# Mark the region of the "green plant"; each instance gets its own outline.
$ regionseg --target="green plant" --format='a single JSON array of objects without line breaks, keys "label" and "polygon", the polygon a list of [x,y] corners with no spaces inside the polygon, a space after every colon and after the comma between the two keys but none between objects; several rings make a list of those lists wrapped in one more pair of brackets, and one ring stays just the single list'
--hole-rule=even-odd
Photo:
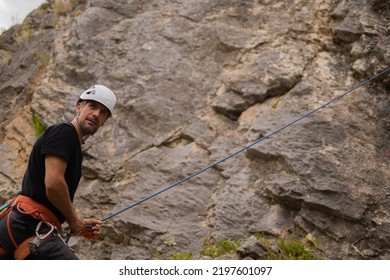
[{"label": "green plant", "polygon": [[193,254],[191,253],[177,253],[173,254],[170,258],[172,260],[192,260],[193,256]]},{"label": "green plant", "polygon": [[49,3],[45,2],[46,3],[42,3],[39,7],[40,10],[47,11],[48,10],[50,6]]},{"label": "green plant", "polygon": [[84,0],[70,0],[71,4],[74,6],[80,4],[84,2]]},{"label": "green plant", "polygon": [[255,234],[254,232],[254,236],[255,236],[257,240],[261,240],[262,244],[269,250],[271,250],[272,246],[272,245],[271,241],[267,238],[265,234],[260,232],[256,232]]},{"label": "green plant", "polygon": [[288,241],[282,240],[280,244],[280,246],[282,253],[283,258],[291,260],[314,260],[315,258],[311,250],[310,249],[306,249],[304,245],[301,242],[297,241]]},{"label": "green plant", "polygon": [[74,13],[76,17],[81,15],[83,12],[80,10],[76,10],[78,11],[74,11],[76,12]]},{"label": "green plant", "polygon": [[169,234],[168,238],[166,239],[164,243],[168,246],[173,246],[177,245],[175,238],[173,234]]},{"label": "green plant", "polygon": [[313,247],[311,247],[307,248],[302,242],[294,240],[289,240],[279,239],[278,244],[280,249],[276,252],[272,252],[268,255],[268,259],[273,260],[313,260],[318,259],[313,253]]},{"label": "green plant", "polygon": [[39,53],[35,51],[32,51],[32,53],[34,56],[34,61],[37,63],[42,66],[45,66],[49,64],[51,58],[50,54],[45,54]]},{"label": "green plant", "polygon": [[310,234],[307,235],[305,241],[302,241],[287,239],[280,238],[275,241],[272,241],[266,237],[263,233],[254,233],[255,237],[267,248],[268,254],[267,258],[271,260],[311,260],[318,259],[314,254],[315,246],[319,241],[317,240]]},{"label": "green plant", "polygon": [[153,254],[153,258],[157,260],[162,260],[163,258],[163,254],[160,252],[156,252]]},{"label": "green plant", "polygon": [[41,120],[37,114],[33,114],[32,119],[34,125],[36,136],[39,137],[44,131],[46,127],[44,123]]},{"label": "green plant", "polygon": [[228,254],[232,254],[236,253],[236,249],[239,247],[242,242],[243,241],[238,240],[224,239],[219,239],[216,244],[206,244],[202,249],[200,253],[201,255],[208,256],[212,258],[216,258],[223,255]]},{"label": "green plant", "polygon": [[23,23],[19,32],[16,32],[18,33],[14,35],[14,38],[16,42],[19,46],[26,42],[33,34],[34,33],[34,29],[27,23]]},{"label": "green plant", "polygon": [[64,1],[58,1],[54,3],[53,8],[54,12],[57,14],[63,14],[63,15],[67,13],[72,11],[73,9],[72,3]]}]

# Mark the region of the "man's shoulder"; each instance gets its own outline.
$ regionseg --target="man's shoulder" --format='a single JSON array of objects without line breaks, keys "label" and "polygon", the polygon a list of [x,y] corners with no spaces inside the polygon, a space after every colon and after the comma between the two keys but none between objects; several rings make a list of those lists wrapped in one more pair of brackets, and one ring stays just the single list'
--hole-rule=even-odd
[{"label": "man's shoulder", "polygon": [[43,135],[44,138],[54,138],[52,137],[58,138],[56,137],[68,139],[73,138],[77,139],[77,133],[75,129],[72,124],[68,123],[57,123],[59,124],[52,125],[48,127],[45,131]]},{"label": "man's shoulder", "polygon": [[45,131],[43,135],[38,139],[35,145],[40,148],[41,153],[48,154],[58,154],[63,156],[68,160],[67,154],[72,152],[76,149],[80,149],[80,143],[78,139],[77,133],[75,129],[71,124],[64,123],[60,123],[48,127]]},{"label": "man's shoulder", "polygon": [[59,123],[50,126],[45,130],[48,132],[57,132],[74,133],[75,131],[75,129],[72,124],[68,123]]}]

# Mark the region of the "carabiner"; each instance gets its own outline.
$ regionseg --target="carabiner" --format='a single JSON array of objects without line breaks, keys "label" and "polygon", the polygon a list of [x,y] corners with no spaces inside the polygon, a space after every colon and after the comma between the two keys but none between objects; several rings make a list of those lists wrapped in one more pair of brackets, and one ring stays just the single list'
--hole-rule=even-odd
[{"label": "carabiner", "polygon": [[[49,223],[48,222],[40,221],[37,226],[35,232],[37,237],[41,240],[46,240],[53,232],[56,228],[56,227]],[[44,223],[50,227],[50,229],[46,234],[42,235],[39,232],[40,229],[43,223]]]}]

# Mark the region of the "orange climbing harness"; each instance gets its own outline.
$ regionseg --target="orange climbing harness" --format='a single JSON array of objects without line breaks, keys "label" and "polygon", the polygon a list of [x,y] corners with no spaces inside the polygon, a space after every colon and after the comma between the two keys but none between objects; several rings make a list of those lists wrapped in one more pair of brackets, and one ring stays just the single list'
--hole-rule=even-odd
[{"label": "orange climbing harness", "polygon": [[[23,259],[27,257],[33,251],[31,245],[32,241],[36,240],[40,241],[48,238],[51,233],[56,233],[61,226],[61,224],[57,217],[45,206],[35,201],[29,197],[21,195],[18,195],[16,198],[7,203],[0,213],[0,219],[6,215],[7,215],[6,219],[7,228],[9,236],[15,248],[14,255],[15,259]],[[20,213],[32,216],[34,218],[41,221],[38,225],[36,232],[36,236],[29,237],[20,244],[17,244],[12,233],[10,222],[10,217],[13,209],[17,209]],[[47,234],[42,237],[39,233],[39,229],[43,222],[44,223],[49,226],[50,229],[49,234]],[[0,247],[0,254],[4,254],[8,253],[5,249]]]}]

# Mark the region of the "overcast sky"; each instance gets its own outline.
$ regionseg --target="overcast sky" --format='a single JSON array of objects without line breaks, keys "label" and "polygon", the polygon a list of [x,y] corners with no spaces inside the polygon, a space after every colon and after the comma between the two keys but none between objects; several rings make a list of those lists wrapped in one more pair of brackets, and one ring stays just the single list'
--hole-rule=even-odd
[{"label": "overcast sky", "polygon": [[0,29],[7,29],[13,25],[22,22],[27,15],[33,10],[39,7],[42,3],[47,2],[44,0],[0,0]]}]

